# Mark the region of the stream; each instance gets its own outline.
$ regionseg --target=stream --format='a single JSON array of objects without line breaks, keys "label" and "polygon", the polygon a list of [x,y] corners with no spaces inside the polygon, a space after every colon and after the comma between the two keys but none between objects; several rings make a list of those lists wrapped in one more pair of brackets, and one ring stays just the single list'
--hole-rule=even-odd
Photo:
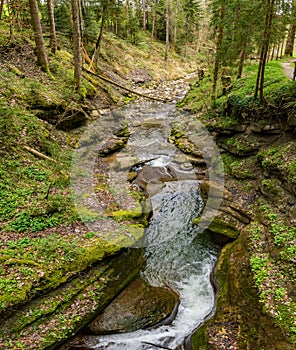
[{"label": "stream", "polygon": [[[179,295],[180,301],[175,319],[169,324],[162,324],[151,328],[123,334],[117,334],[102,336],[85,336],[85,344],[92,349],[129,350],[154,349],[188,349],[188,340],[193,331],[215,310],[215,293],[210,276],[215,266],[219,253],[219,247],[214,244],[204,230],[205,226],[196,224],[192,221],[201,215],[207,217],[205,207],[212,202],[208,199],[206,206],[203,202],[200,191],[200,183],[196,176],[196,170],[189,161],[187,156],[168,141],[173,123],[183,118],[190,120],[190,115],[176,114],[174,104],[148,103],[141,103],[131,104],[121,110],[120,115],[127,119],[131,134],[127,144],[113,159],[115,166],[110,171],[110,176],[113,180],[112,186],[120,189],[122,181],[126,181],[126,172],[118,168],[118,164],[122,164],[128,160],[137,160],[135,169],[131,169],[138,172],[138,176],[134,182],[135,186],[144,167],[150,171],[148,176],[142,175],[146,183],[142,187],[150,204],[153,214],[141,243],[144,247],[147,263],[141,277],[150,284],[154,286],[164,286],[172,289]],[[191,137],[197,140],[201,134],[205,140],[205,130],[196,128]],[[214,149],[212,141],[206,140],[207,149]],[[219,207],[219,196],[215,196],[215,206]],[[209,172],[210,181],[214,175]],[[210,166],[211,171],[216,167]]]},{"label": "stream", "polygon": [[197,213],[201,211],[202,203],[196,182],[188,180],[175,183],[170,183],[158,194],[152,197],[154,215],[145,234],[145,238],[147,265],[142,274],[142,278],[154,286],[168,286],[177,292],[180,297],[180,303],[176,317],[170,325],[162,325],[153,329],[141,330],[130,333],[105,336],[89,336],[86,344],[95,349],[133,350],[162,348],[173,349],[183,345],[186,340],[192,333],[214,309],[215,296],[210,280],[210,275],[215,265],[219,250],[210,241],[206,235],[198,233],[192,222]]}]

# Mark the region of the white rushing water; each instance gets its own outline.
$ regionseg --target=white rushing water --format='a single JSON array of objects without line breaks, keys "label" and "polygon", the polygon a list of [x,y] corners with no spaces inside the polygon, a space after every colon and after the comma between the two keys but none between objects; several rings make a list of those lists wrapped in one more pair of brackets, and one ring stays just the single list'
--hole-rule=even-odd
[{"label": "white rushing water", "polygon": [[[182,180],[165,182],[163,187],[157,194],[150,198],[153,210],[153,216],[145,233],[144,243],[147,262],[145,270],[142,274],[142,278],[154,286],[166,286],[171,288],[179,294],[180,302],[176,316],[171,324],[124,334],[117,334],[102,336],[87,336],[86,344],[95,349],[126,350],[161,349],[181,349],[185,340],[198,327],[214,308],[215,300],[214,291],[210,281],[210,275],[216,263],[219,249],[211,243],[209,237],[192,222],[203,209],[203,203],[200,194],[198,180]],[[131,146],[135,142],[139,150],[136,155],[141,159],[155,159],[148,165],[153,166],[165,165],[174,160],[176,152],[171,151],[173,147],[167,140],[168,135],[160,122],[160,127],[155,126],[141,129],[141,137],[137,137],[137,133],[133,134],[129,142]],[[158,118],[166,119],[168,115],[164,112]],[[154,108],[152,116],[156,114]],[[171,113],[171,107],[167,111]],[[148,117],[152,117],[148,112]]]},{"label": "white rushing water", "polygon": [[216,262],[218,251],[204,233],[198,234],[192,221],[202,207],[202,203],[198,189],[198,182],[190,180],[166,183],[165,189],[151,199],[154,210],[153,218],[145,236],[147,264],[142,276],[146,281],[155,286],[167,286],[175,290],[180,295],[180,303],[176,317],[170,325],[160,326],[154,329],[141,330],[125,334],[119,334],[104,336],[91,336],[86,343],[96,349],[122,350],[126,349],[131,350],[154,349],[160,348],[173,349],[183,344],[185,338],[195,330],[214,307],[214,292],[210,280],[210,274]]}]

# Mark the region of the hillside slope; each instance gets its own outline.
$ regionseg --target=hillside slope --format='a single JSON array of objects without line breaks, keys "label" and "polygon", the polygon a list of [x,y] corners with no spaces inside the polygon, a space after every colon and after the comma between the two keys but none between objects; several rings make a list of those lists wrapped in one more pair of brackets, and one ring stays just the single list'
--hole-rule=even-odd
[{"label": "hillside slope", "polygon": [[[105,242],[98,233],[92,232],[81,222],[74,205],[70,188],[69,170],[72,162],[72,153],[85,126],[112,108],[133,100],[135,96],[84,72],[81,92],[76,92],[73,86],[73,60],[70,41],[59,36],[60,47],[55,55],[49,54],[51,75],[42,72],[36,63],[32,32],[25,28],[10,41],[8,26],[1,21],[0,33],[0,153],[2,160],[0,167],[0,213],[1,231],[0,270],[0,318],[7,321],[0,326],[0,347],[10,349],[41,349],[50,347],[71,335],[87,322],[93,313],[101,309],[135,277],[143,263],[141,251],[125,252],[117,242]],[[151,42],[143,35],[143,41],[136,46],[106,33],[98,63],[98,72],[106,77],[130,88],[137,89],[140,82],[155,86],[163,80],[179,78],[194,68],[194,63],[174,55],[167,64],[163,59],[164,47],[161,43]],[[143,225],[139,216],[131,217],[111,217],[104,228],[107,233],[127,224],[135,235],[143,233]],[[110,201],[113,194],[106,183],[101,183],[101,195]],[[118,137],[123,144],[126,137],[124,133]],[[110,261],[109,257],[116,255],[120,260]],[[85,213],[86,219],[93,220],[91,213]],[[130,239],[122,234],[123,240]],[[108,296],[102,300],[102,294]]]}]

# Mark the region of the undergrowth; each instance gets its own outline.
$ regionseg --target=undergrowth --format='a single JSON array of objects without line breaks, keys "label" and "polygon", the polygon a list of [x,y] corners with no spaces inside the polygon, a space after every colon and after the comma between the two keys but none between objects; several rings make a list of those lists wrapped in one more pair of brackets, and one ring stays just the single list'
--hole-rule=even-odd
[{"label": "undergrowth", "polygon": [[259,300],[262,305],[264,311],[271,316],[275,323],[281,327],[289,336],[292,343],[296,344],[296,320],[295,316],[296,310],[296,304],[293,298],[293,291],[296,278],[295,271],[295,259],[296,229],[287,224],[281,214],[275,211],[267,205],[263,205],[259,208],[260,222],[264,221],[265,226],[256,221],[249,226],[249,236],[251,252],[250,265],[253,272],[254,283],[259,292]]},{"label": "undergrowth", "polygon": [[218,94],[218,98],[212,103],[210,94],[212,82],[212,76],[211,72],[206,74],[201,80],[196,83],[191,85],[191,89],[183,100],[178,105],[193,112],[205,112],[205,119],[217,118],[220,114],[223,118],[227,117],[240,122],[251,120],[259,120],[263,114],[274,114],[278,113],[277,106],[282,104],[288,109],[293,108],[295,101],[295,95],[296,83],[288,80],[279,61],[267,62],[265,73],[264,94],[265,98],[264,104],[260,105],[259,100],[254,100],[254,91],[256,83],[258,65],[254,64],[246,65],[244,72],[243,77],[239,79],[232,78],[231,87],[225,94],[222,94],[223,83],[219,80],[217,88]]}]

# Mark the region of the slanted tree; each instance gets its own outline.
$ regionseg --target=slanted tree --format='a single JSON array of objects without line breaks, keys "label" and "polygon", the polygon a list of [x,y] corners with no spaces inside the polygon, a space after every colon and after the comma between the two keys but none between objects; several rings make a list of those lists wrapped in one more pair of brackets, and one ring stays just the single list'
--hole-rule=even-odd
[{"label": "slanted tree", "polygon": [[100,46],[103,34],[105,23],[105,22],[107,18],[108,2],[110,1],[106,0],[104,1],[102,1],[102,8],[100,29],[99,33],[95,46],[95,48],[92,61],[97,53],[98,54],[100,50]]},{"label": "slanted tree", "polygon": [[38,9],[38,5],[37,0],[29,0],[29,5],[30,9],[32,26],[33,28],[37,54],[38,62],[41,67],[44,71],[49,73],[49,68],[48,59],[44,43],[41,24]]},{"label": "slanted tree", "polygon": [[80,13],[78,0],[71,0],[72,10],[73,32],[73,44],[74,66],[74,78],[75,88],[80,91],[82,76],[82,66],[81,45],[81,41],[80,20]]}]

